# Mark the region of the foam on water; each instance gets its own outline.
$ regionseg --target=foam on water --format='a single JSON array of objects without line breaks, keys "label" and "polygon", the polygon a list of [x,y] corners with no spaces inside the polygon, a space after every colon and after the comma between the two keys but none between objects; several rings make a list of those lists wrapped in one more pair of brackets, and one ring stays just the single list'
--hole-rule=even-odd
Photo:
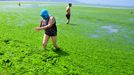
[{"label": "foam on water", "polygon": [[130,31],[130,32],[127,33],[129,34],[134,34],[134,31]]},{"label": "foam on water", "polygon": [[98,38],[100,36],[96,34],[91,34],[90,36],[94,38]]},{"label": "foam on water", "polygon": [[134,18],[128,18],[129,21],[134,21]]},{"label": "foam on water", "polygon": [[111,29],[113,27],[109,26],[101,26],[101,28],[107,29]]},{"label": "foam on water", "polygon": [[113,27],[109,25],[110,26],[101,26],[101,28],[106,29],[108,33],[117,33],[118,31],[118,29],[114,28]]},{"label": "foam on water", "polygon": [[118,31],[118,29],[110,29],[109,28],[108,33],[117,33]]}]

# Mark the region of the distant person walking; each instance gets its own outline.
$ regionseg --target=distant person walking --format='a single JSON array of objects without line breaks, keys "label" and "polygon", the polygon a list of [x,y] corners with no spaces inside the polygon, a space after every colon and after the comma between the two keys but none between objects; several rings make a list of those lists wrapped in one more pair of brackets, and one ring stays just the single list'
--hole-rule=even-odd
[{"label": "distant person walking", "polygon": [[21,6],[21,3],[19,1],[18,5]]},{"label": "distant person walking", "polygon": [[67,20],[66,24],[69,24],[70,22],[71,10],[72,3],[69,3],[67,7],[66,8],[66,16]]},{"label": "distant person walking", "polygon": [[132,10],[131,12],[131,16],[133,14]]},{"label": "distant person walking", "polygon": [[40,27],[34,28],[38,31],[43,30],[45,30],[45,33],[43,39],[43,48],[45,49],[48,41],[51,36],[53,44],[53,45],[56,49],[60,49],[59,48],[57,45],[56,40],[57,32],[56,21],[54,17],[55,16],[50,16],[47,10],[46,9],[42,9],[44,10],[41,10],[40,16],[44,19],[42,21],[41,19]]}]

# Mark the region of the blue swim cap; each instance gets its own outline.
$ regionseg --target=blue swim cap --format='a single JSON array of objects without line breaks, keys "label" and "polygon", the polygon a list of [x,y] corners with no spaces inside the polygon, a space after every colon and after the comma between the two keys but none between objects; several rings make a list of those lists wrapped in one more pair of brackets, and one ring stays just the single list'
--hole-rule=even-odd
[{"label": "blue swim cap", "polygon": [[42,9],[40,13],[40,15],[43,19],[48,20],[49,18],[49,14],[47,10],[48,9]]}]

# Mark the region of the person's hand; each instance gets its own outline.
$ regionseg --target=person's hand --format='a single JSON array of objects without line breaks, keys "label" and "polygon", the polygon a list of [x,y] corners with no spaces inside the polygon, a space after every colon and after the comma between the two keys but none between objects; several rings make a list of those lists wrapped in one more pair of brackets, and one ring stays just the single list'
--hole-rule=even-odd
[{"label": "person's hand", "polygon": [[36,27],[35,29],[36,31],[40,31],[42,29],[40,27]]}]

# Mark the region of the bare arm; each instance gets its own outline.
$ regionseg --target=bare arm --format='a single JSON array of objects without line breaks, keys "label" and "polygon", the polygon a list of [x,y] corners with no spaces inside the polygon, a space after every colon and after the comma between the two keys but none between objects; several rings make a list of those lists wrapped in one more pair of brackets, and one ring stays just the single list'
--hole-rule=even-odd
[{"label": "bare arm", "polygon": [[40,23],[40,28],[42,25],[42,20]]},{"label": "bare arm", "polygon": [[48,25],[41,27],[37,27],[36,29],[37,31],[42,30],[46,30],[50,28],[51,28],[55,21],[54,17],[50,17],[48,24]]}]

